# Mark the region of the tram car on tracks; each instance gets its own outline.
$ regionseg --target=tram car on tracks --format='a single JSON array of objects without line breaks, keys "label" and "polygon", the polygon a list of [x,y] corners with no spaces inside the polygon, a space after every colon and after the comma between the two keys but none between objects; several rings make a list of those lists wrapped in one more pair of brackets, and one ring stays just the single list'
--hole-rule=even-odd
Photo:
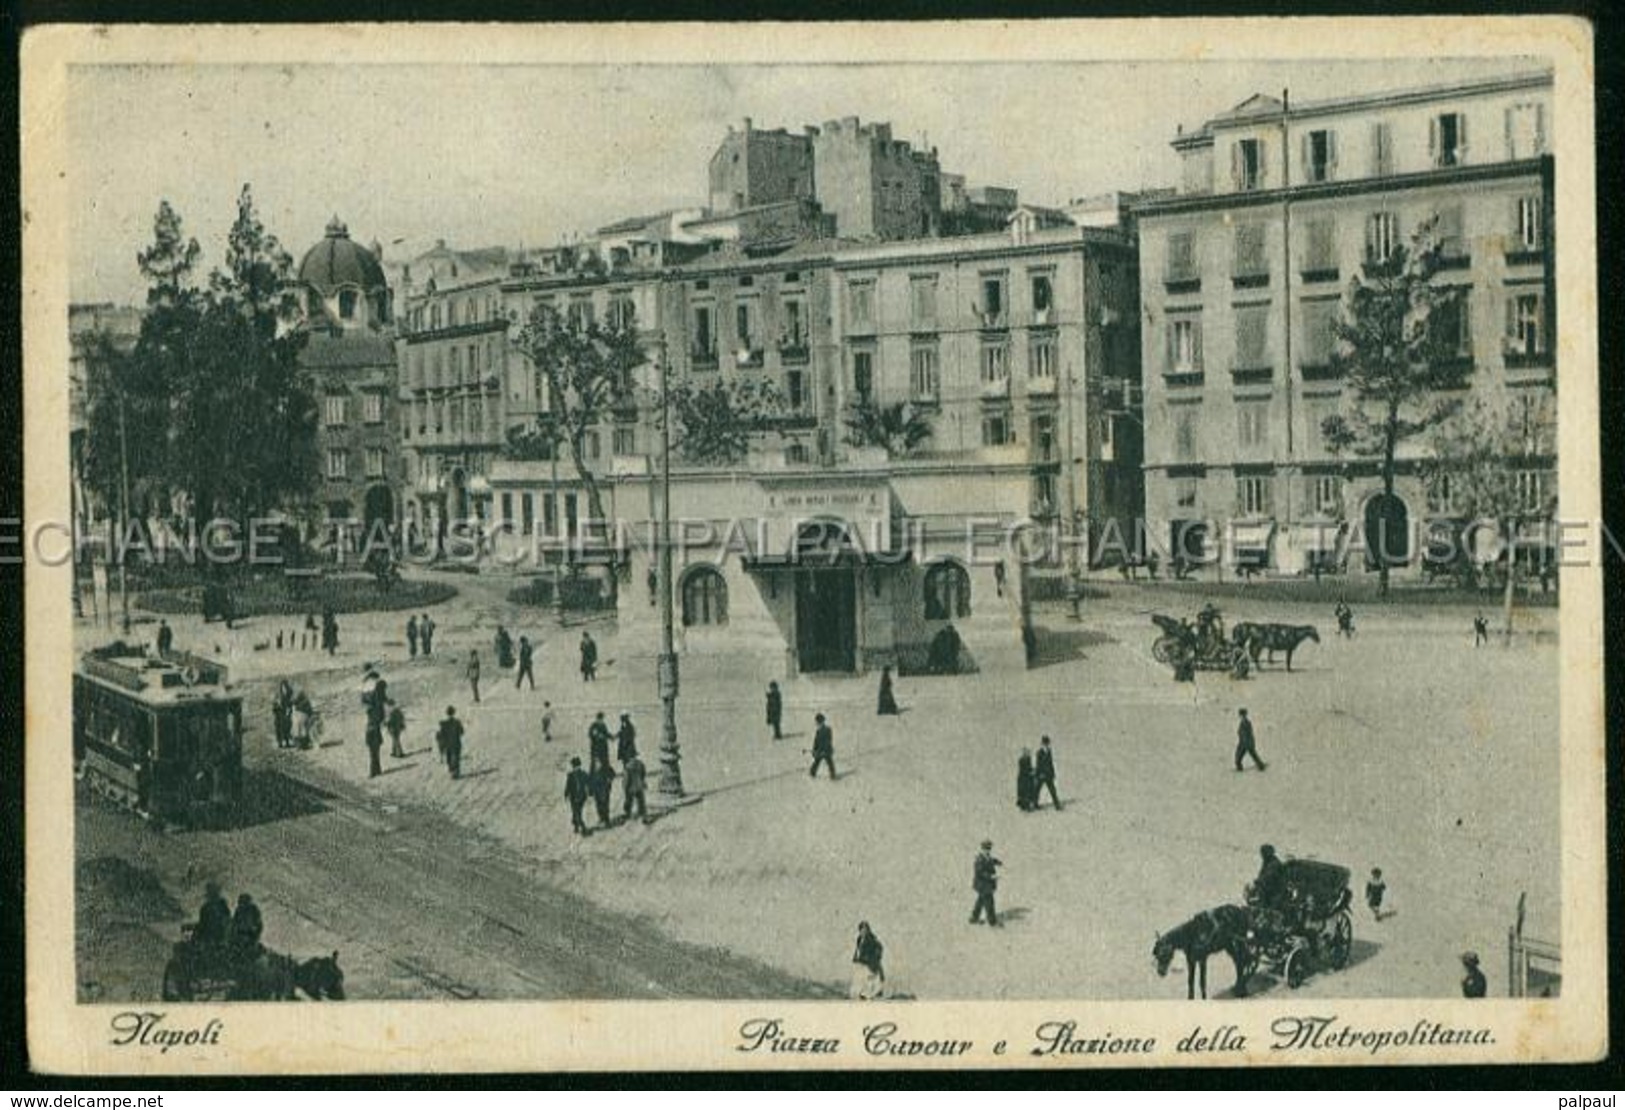
[{"label": "tram car on tracks", "polygon": [[240,805],[242,789],[242,699],[229,687],[227,667],[185,652],[150,653],[147,649],[118,642],[85,653],[75,674],[73,693],[73,743],[76,774],[95,792],[129,808],[150,821],[164,826],[207,827],[228,823]]}]

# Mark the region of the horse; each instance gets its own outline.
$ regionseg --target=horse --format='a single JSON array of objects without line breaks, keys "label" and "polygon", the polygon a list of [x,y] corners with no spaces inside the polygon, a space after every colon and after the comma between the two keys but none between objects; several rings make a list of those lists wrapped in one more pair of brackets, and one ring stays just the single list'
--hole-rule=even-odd
[{"label": "horse", "polygon": [[1290,673],[1293,652],[1306,640],[1321,643],[1317,629],[1310,625],[1292,625],[1273,623],[1239,622],[1232,628],[1232,642],[1239,646],[1245,646],[1253,662],[1257,664],[1261,653],[1268,653],[1268,663],[1273,664],[1273,656],[1278,651],[1284,651],[1286,658],[1286,669]]},{"label": "horse", "polygon": [[289,956],[266,950],[254,959],[241,965],[227,999],[234,1001],[294,1001],[302,994],[311,1001],[345,999],[343,971],[338,966],[336,950],[331,956],[298,961]]},{"label": "horse", "polygon": [[303,961],[293,968],[293,984],[312,1001],[321,1001],[325,1000],[340,1001],[345,999],[344,974],[338,963],[338,952],[334,951],[330,957],[319,957]]},{"label": "horse", "polygon": [[1207,960],[1214,952],[1225,951],[1235,965],[1236,982],[1232,992],[1238,997],[1246,995],[1246,981],[1257,964],[1247,940],[1250,924],[1249,912],[1240,906],[1222,905],[1197,915],[1166,933],[1158,934],[1152,952],[1158,977],[1165,977],[1175,951],[1183,951],[1187,961],[1188,999],[1195,1000],[1199,978],[1202,999],[1207,999]]}]

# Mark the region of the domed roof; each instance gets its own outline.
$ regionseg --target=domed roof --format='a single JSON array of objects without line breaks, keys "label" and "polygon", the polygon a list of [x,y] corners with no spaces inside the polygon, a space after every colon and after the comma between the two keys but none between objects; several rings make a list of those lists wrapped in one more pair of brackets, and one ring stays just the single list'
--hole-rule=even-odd
[{"label": "domed roof", "polygon": [[327,227],[324,239],[308,251],[301,262],[298,273],[300,281],[315,288],[325,295],[344,285],[356,286],[369,291],[387,285],[380,261],[374,253],[350,239],[346,225],[335,216]]}]

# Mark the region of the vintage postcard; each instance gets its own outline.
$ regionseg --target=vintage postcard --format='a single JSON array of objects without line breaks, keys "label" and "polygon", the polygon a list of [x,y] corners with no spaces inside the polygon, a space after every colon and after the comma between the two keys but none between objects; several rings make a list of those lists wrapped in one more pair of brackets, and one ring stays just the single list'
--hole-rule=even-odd
[{"label": "vintage postcard", "polygon": [[1590,1061],[1606,1052],[1601,563],[1620,551],[1599,518],[1591,34],[1580,20],[1480,17],[796,25],[35,27],[23,41],[27,517],[8,541],[27,558],[28,1041],[37,1069],[81,1074],[1382,1064]]}]

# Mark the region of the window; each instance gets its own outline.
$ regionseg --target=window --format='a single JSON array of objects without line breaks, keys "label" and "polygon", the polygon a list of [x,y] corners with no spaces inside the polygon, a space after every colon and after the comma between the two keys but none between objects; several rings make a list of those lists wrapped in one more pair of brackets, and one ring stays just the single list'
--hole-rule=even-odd
[{"label": "window", "polygon": [[1053,303],[1053,294],[1052,279],[1050,275],[1042,273],[1031,275],[1031,292],[1035,323],[1046,324],[1051,322]]},{"label": "window", "polygon": [[984,385],[995,385],[1008,380],[1008,349],[1004,343],[988,343],[981,346],[980,359],[980,372],[981,380]]},{"label": "window", "polygon": [[980,312],[984,326],[993,327],[1003,325],[1005,310],[1005,284],[1003,276],[983,276],[980,283],[981,293]]},{"label": "window", "polygon": [[521,515],[521,526],[526,535],[533,534],[535,529],[534,510],[534,499],[533,494],[527,492],[520,495]]},{"label": "window", "polygon": [[543,520],[546,534],[552,534],[557,526],[557,499],[555,494],[546,492],[543,496]]},{"label": "window", "polygon": [[685,627],[700,626],[719,626],[727,624],[727,589],[722,574],[714,568],[706,566],[692,569],[684,577],[682,583],[683,622]]},{"label": "window", "polygon": [[345,480],[348,476],[348,452],[344,449],[334,448],[327,451],[327,479],[332,480]]},{"label": "window", "polygon": [[1200,414],[1194,406],[1183,405],[1170,412],[1174,433],[1174,451],[1176,460],[1180,462],[1195,462],[1199,459],[1197,422]]},{"label": "window", "polygon": [[601,440],[600,433],[595,430],[588,430],[582,435],[583,455],[589,459],[597,459],[601,452]]},{"label": "window", "polygon": [[1540,513],[1546,510],[1549,498],[1548,490],[1549,476],[1547,472],[1535,470],[1521,470],[1516,473],[1516,493],[1518,506],[1523,513]]},{"label": "window", "polygon": [[579,502],[578,495],[574,493],[566,493],[564,499],[566,537],[573,538],[578,534],[579,518]]},{"label": "window", "polygon": [[1470,303],[1465,288],[1451,291],[1431,308],[1430,323],[1435,339],[1445,353],[1461,358],[1470,358],[1472,354]]},{"label": "window", "polygon": [[712,309],[706,305],[694,308],[693,315],[692,355],[699,360],[710,360],[715,358],[715,342],[712,323]]},{"label": "window", "polygon": [[1506,345],[1508,355],[1529,357],[1545,353],[1543,298],[1538,292],[1516,294],[1508,298]]},{"label": "window", "polygon": [[575,328],[585,331],[594,325],[594,312],[592,302],[584,298],[570,301],[567,312],[570,325]]},{"label": "window", "polygon": [[1237,510],[1239,515],[1252,517],[1268,515],[1271,511],[1271,478],[1266,475],[1244,475],[1237,478]]},{"label": "window", "polygon": [[1505,125],[1508,159],[1515,160],[1533,158],[1546,152],[1544,105],[1537,103],[1522,103],[1507,108],[1505,115]]},{"label": "window", "polygon": [[1178,509],[1193,509],[1197,506],[1198,492],[1198,480],[1194,478],[1179,478],[1174,480],[1173,487],[1175,504]]},{"label": "window", "polygon": [[969,573],[957,562],[943,561],[931,565],[926,571],[923,584],[925,616],[926,620],[947,620],[964,619],[971,615]]},{"label": "window", "polygon": [[1191,314],[1171,319],[1168,324],[1167,373],[1193,373],[1202,371],[1202,354],[1201,321],[1199,315]]},{"label": "window", "polygon": [[910,279],[910,314],[911,326],[917,330],[933,330],[937,325],[937,288],[938,282],[936,276],[917,276]]},{"label": "window", "polygon": [[1370,264],[1381,265],[1389,261],[1398,245],[1398,218],[1394,213],[1388,212],[1372,213],[1367,219],[1365,249],[1366,261]]},{"label": "window", "polygon": [[1325,182],[1334,180],[1337,160],[1337,136],[1335,131],[1321,129],[1308,132],[1303,136],[1303,158],[1306,179],[1310,182]]},{"label": "window", "polygon": [[1386,122],[1377,122],[1372,125],[1371,134],[1371,172],[1373,176],[1387,176],[1394,172],[1392,132],[1391,125]]},{"label": "window", "polygon": [[508,492],[503,492],[500,497],[501,511],[501,518],[504,522],[511,523],[514,521],[512,494]]},{"label": "window", "polygon": [[1199,273],[1196,264],[1194,234],[1189,231],[1172,233],[1168,238],[1168,251],[1166,259],[1165,281],[1169,283],[1182,283],[1199,281]]},{"label": "window", "polygon": [[797,298],[783,302],[784,320],[784,330],[783,339],[785,347],[804,348],[806,344],[806,328],[803,302]]},{"label": "window", "polygon": [[793,369],[786,372],[786,382],[789,406],[792,411],[799,412],[805,408],[807,401],[805,386],[805,373],[799,369]]},{"label": "window", "polygon": [[453,345],[450,350],[450,384],[455,385],[462,383],[462,348]]},{"label": "window", "polygon": [[1317,513],[1327,516],[1339,516],[1342,508],[1342,479],[1335,475],[1319,475],[1311,479],[1311,498],[1314,509]]},{"label": "window", "polygon": [[1335,280],[1339,267],[1336,253],[1335,238],[1336,233],[1335,220],[1329,216],[1317,216],[1308,220],[1305,225],[1305,244],[1302,270],[1306,280],[1311,278]]},{"label": "window", "polygon": [[1057,343],[1052,334],[1037,335],[1032,339],[1029,350],[1029,376],[1034,379],[1053,380],[1056,373]]},{"label": "window", "polygon": [[911,349],[910,377],[911,395],[915,400],[934,401],[938,398],[939,384],[939,374],[938,351],[935,346],[921,344]]},{"label": "window", "polygon": [[633,327],[635,320],[635,304],[629,297],[617,296],[610,300],[608,307],[608,322],[611,328],[618,330],[625,330]]},{"label": "window", "polygon": [[992,412],[984,414],[982,421],[982,444],[986,447],[995,447],[1004,446],[1014,442],[1013,429],[1008,412]]},{"label": "window", "polygon": [[363,419],[365,423],[375,424],[383,422],[383,398],[382,394],[374,392],[363,394]]},{"label": "window", "polygon": [[807,465],[810,461],[810,453],[806,443],[796,441],[788,445],[785,450],[785,461],[787,465]]},{"label": "window", "polygon": [[385,450],[380,447],[367,447],[365,456],[366,476],[371,479],[383,478],[385,469]]},{"label": "window", "polygon": [[875,289],[873,282],[853,283],[850,289],[850,306],[851,330],[861,332],[872,331],[874,326]]},{"label": "window", "polygon": [[1040,461],[1054,461],[1056,457],[1055,416],[1049,412],[1032,416],[1030,440],[1034,458]]},{"label": "window", "polygon": [[1429,144],[1430,158],[1434,168],[1444,168],[1464,164],[1467,152],[1467,120],[1463,113],[1445,113],[1430,119]]},{"label": "window", "polygon": [[1462,204],[1456,203],[1443,206],[1437,211],[1434,231],[1441,263],[1447,265],[1465,263],[1469,256],[1468,244],[1464,227],[1464,210]]},{"label": "window", "polygon": [[746,351],[753,351],[757,348],[753,318],[754,315],[751,302],[740,302],[735,305],[735,329],[739,348]]},{"label": "window", "polygon": [[1265,447],[1267,440],[1268,412],[1269,402],[1265,400],[1250,400],[1236,402],[1238,447],[1255,451]]},{"label": "window", "polygon": [[1234,188],[1238,191],[1252,191],[1264,188],[1266,175],[1265,144],[1262,139],[1239,139],[1232,147],[1232,172]]},{"label": "window", "polygon": [[631,426],[621,426],[615,428],[613,432],[613,453],[618,456],[630,456],[636,454],[636,428]]},{"label": "window", "polygon": [[1528,195],[1517,198],[1514,211],[1515,244],[1513,249],[1530,252],[1539,251],[1543,246],[1542,223],[1542,204],[1540,195]]},{"label": "window", "polygon": [[1266,231],[1264,223],[1243,223],[1235,227],[1234,240],[1233,277],[1242,280],[1261,278],[1267,280],[1269,273],[1269,265],[1266,250]]},{"label": "window", "polygon": [[868,400],[872,394],[874,385],[873,364],[873,351],[853,351],[852,358],[854,391],[860,399]]},{"label": "window", "polygon": [[349,320],[355,317],[359,299],[358,293],[353,290],[347,289],[340,292],[339,299],[339,311],[342,319]]},{"label": "window", "polygon": [[338,394],[329,394],[324,397],[324,424],[329,427],[341,426],[345,423],[346,413],[346,399],[344,395]]},{"label": "window", "polygon": [[1428,509],[1432,514],[1453,515],[1461,511],[1459,503],[1459,492],[1454,476],[1448,472],[1436,474],[1428,485],[1427,496]]},{"label": "window", "polygon": [[1302,345],[1300,358],[1302,366],[1324,366],[1330,364],[1336,347],[1335,323],[1340,314],[1340,303],[1336,298],[1302,302]]}]

